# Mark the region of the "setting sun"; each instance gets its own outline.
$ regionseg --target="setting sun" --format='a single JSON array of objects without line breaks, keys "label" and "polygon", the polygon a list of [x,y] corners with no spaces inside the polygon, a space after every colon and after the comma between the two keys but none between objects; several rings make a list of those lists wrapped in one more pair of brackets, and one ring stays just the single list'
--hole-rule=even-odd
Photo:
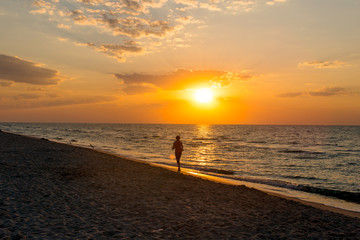
[{"label": "setting sun", "polygon": [[195,90],[194,94],[194,98],[196,102],[201,103],[208,103],[212,101],[213,97],[213,92],[208,88],[202,88],[204,89],[199,89]]}]

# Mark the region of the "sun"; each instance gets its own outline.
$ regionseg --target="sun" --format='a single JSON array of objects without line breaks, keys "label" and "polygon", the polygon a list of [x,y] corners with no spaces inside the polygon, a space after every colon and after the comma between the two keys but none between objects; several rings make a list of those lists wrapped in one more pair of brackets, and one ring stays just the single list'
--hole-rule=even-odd
[{"label": "sun", "polygon": [[211,89],[207,88],[201,88],[203,89],[199,89],[195,90],[194,94],[194,98],[196,102],[201,103],[210,103],[213,99],[213,93]]}]

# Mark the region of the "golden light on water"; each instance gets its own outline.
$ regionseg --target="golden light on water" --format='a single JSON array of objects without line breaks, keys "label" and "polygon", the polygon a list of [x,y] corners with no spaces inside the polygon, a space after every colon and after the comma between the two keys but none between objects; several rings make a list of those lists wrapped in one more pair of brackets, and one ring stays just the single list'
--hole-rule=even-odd
[{"label": "golden light on water", "polygon": [[201,88],[203,89],[199,89],[195,90],[194,95],[194,100],[199,103],[210,103],[213,99],[213,93],[211,89],[207,88]]}]

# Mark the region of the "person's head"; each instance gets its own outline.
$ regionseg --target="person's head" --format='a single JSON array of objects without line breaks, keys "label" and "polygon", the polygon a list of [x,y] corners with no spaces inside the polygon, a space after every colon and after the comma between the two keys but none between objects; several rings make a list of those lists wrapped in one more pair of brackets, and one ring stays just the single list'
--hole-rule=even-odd
[{"label": "person's head", "polygon": [[176,140],[180,140],[180,136],[176,136]]}]

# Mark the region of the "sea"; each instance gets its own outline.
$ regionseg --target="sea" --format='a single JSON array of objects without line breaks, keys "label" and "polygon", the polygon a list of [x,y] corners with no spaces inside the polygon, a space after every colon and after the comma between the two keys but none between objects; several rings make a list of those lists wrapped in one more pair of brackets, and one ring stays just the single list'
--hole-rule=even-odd
[{"label": "sea", "polygon": [[189,125],[167,124],[147,124],[71,123],[9,123],[1,122],[0,130],[18,134],[47,139],[52,141],[90,148],[167,167],[177,165],[172,148],[176,136],[180,135],[184,148],[181,163],[182,168],[189,169],[193,172],[208,176],[214,176],[218,179],[230,180],[236,184],[242,184],[262,190],[348,210],[360,213],[360,126],[323,126],[259,125]]}]

